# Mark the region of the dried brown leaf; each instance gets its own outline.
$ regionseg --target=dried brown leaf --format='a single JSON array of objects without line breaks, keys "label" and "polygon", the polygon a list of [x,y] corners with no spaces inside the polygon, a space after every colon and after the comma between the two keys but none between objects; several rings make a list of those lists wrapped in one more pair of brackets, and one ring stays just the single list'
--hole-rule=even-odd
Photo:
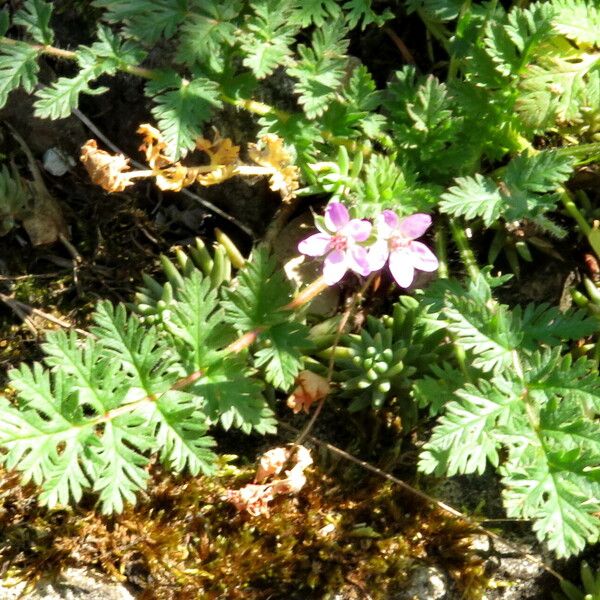
[{"label": "dried brown leaf", "polygon": [[109,192],[118,192],[122,191],[127,187],[133,184],[127,173],[130,169],[128,160],[122,154],[113,155],[103,150],[98,149],[96,140],[90,139],[85,142],[81,149],[81,154],[80,159],[89,175],[92,182],[100,186],[105,190]]}]

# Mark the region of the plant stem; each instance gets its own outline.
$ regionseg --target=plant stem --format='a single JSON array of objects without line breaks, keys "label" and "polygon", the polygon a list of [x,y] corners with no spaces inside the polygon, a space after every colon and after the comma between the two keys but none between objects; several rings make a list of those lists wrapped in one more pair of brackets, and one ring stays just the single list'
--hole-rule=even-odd
[{"label": "plant stem", "polygon": [[571,194],[564,188],[560,192],[560,198],[568,214],[577,222],[582,233],[587,236],[591,233],[592,229],[577,206]]},{"label": "plant stem", "polygon": [[462,260],[467,270],[469,277],[474,280],[478,278],[480,274],[480,272],[472,250],[469,244],[463,225],[459,224],[456,220],[450,218],[449,224],[452,237],[459,251]]},{"label": "plant stem", "polygon": [[441,224],[436,228],[435,239],[435,249],[439,264],[437,273],[439,278],[443,279],[447,279],[449,275],[448,265],[447,262],[446,235],[445,228]]}]

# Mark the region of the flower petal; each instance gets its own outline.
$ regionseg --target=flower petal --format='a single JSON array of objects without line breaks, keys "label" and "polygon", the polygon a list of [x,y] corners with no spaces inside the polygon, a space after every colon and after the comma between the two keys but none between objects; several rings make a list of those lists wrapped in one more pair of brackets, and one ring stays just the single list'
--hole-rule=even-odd
[{"label": "flower petal", "polygon": [[370,275],[371,271],[366,248],[359,246],[351,246],[346,252],[346,259],[349,268],[355,272],[363,276]]},{"label": "flower petal", "polygon": [[356,219],[352,219],[344,228],[344,234],[351,238],[356,242],[363,242],[368,239],[371,232],[372,227],[371,223],[365,220]]},{"label": "flower petal", "polygon": [[382,268],[387,260],[389,253],[388,240],[380,239],[368,248],[367,259],[371,272],[379,270]]},{"label": "flower petal", "polygon": [[432,272],[438,269],[439,263],[437,258],[428,247],[421,243],[416,241],[411,241],[408,246],[408,249],[410,253],[412,265],[417,269],[428,272]]},{"label": "flower petal", "polygon": [[331,240],[331,236],[321,233],[317,233],[301,241],[298,245],[298,251],[303,254],[314,257],[324,255],[327,251]]},{"label": "flower petal", "polygon": [[399,227],[400,232],[406,237],[410,239],[416,239],[422,236],[431,224],[431,218],[428,214],[418,213],[405,218],[400,222]]},{"label": "flower petal", "polygon": [[348,210],[342,203],[336,202],[331,202],[326,208],[324,218],[327,229],[333,232],[336,232],[343,228],[350,221]]},{"label": "flower petal", "polygon": [[385,239],[389,239],[394,231],[398,229],[400,222],[398,216],[393,211],[389,210],[384,210],[377,218],[377,226],[378,234]]},{"label": "flower petal", "polygon": [[389,262],[389,267],[393,277],[400,286],[406,288],[410,286],[414,277],[414,269],[411,263],[410,256],[406,251],[394,251],[390,253]]},{"label": "flower petal", "polygon": [[345,253],[339,250],[335,250],[328,254],[325,260],[323,274],[325,282],[329,285],[333,285],[339,281],[347,271],[348,267]]}]

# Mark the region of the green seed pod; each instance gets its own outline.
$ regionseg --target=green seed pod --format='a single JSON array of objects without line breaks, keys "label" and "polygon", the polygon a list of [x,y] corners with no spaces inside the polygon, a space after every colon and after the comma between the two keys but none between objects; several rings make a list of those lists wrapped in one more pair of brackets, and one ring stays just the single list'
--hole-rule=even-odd
[{"label": "green seed pod", "polygon": [[163,288],[163,291],[161,300],[165,302],[166,303],[171,303],[174,299],[174,297],[173,288],[170,282],[166,282]]},{"label": "green seed pod", "polygon": [[377,381],[375,380],[379,379],[379,375],[375,370],[371,369],[369,369],[366,374],[367,378],[372,381]]},{"label": "green seed pod", "polygon": [[366,389],[372,386],[372,382],[365,380],[359,380],[356,385],[357,388],[360,389]]}]

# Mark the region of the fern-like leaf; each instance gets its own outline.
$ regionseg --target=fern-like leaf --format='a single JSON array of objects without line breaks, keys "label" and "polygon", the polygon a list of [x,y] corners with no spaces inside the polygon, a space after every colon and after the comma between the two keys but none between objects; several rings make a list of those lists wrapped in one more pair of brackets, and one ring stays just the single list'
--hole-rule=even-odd
[{"label": "fern-like leaf", "polygon": [[37,76],[39,69],[37,62],[38,52],[35,48],[28,44],[20,42],[16,42],[10,45],[0,42],[0,108],[6,104],[10,92],[18,87],[22,87],[26,92],[30,93],[34,90],[38,80]]},{"label": "fern-like leaf", "polygon": [[50,19],[52,14],[53,8],[52,4],[43,0],[27,0],[21,9],[15,15],[14,20],[14,24],[21,25],[25,27],[34,40],[43,45],[51,45],[54,41],[54,34],[50,26]]},{"label": "fern-like leaf", "polygon": [[212,116],[214,109],[222,105],[219,96],[218,85],[209,79],[198,77],[190,81],[185,80],[176,75],[168,74],[163,78],[149,82],[146,87],[146,94],[153,98],[154,104],[152,112],[155,117],[167,143],[169,156],[176,160],[195,147],[195,140],[202,136],[202,129],[205,122]]}]

